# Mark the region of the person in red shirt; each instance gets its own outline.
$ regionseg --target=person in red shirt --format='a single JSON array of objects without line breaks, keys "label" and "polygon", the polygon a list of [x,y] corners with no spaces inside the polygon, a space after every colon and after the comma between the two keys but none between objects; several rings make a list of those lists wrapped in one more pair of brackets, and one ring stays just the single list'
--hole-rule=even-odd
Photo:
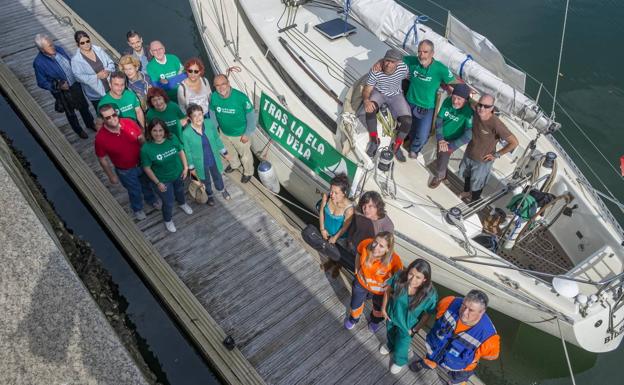
[{"label": "person in red shirt", "polygon": [[436,321],[426,338],[427,356],[421,360],[414,361],[409,367],[413,371],[429,370],[439,367],[449,375],[451,385],[465,384],[473,373],[480,359],[493,360],[498,358],[500,351],[500,338],[490,318],[486,313],[488,298],[486,294],[479,290],[471,290],[464,298],[451,296],[445,297],[438,303]]},{"label": "person in red shirt", "polygon": [[[111,104],[106,104],[99,107],[99,113],[103,120],[103,125],[98,131],[95,138],[95,153],[102,168],[112,184],[121,183],[128,192],[131,208],[137,221],[147,218],[143,209],[143,199],[154,208],[159,209],[160,203],[152,189],[148,179],[140,165],[140,149],[144,139],[141,128],[132,119],[120,118]],[[114,165],[114,172],[110,164]]]}]

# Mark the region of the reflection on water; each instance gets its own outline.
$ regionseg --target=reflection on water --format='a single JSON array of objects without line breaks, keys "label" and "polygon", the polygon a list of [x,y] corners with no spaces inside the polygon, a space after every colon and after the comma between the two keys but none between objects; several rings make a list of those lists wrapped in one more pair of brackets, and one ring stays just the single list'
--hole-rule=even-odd
[{"label": "reflection on water", "polygon": [[104,268],[108,270],[118,288],[120,294],[127,303],[126,314],[135,327],[141,350],[148,353],[147,357],[155,357],[155,360],[145,359],[151,369],[157,376],[160,383],[185,385],[202,384],[219,384],[203,359],[147,288],[116,246],[70,186],[12,109],[5,99],[0,94],[0,114],[3,118],[2,130],[13,142],[13,146],[20,151],[29,161],[31,170],[45,191],[46,196],[59,216],[73,233],[90,244],[101,261]]}]

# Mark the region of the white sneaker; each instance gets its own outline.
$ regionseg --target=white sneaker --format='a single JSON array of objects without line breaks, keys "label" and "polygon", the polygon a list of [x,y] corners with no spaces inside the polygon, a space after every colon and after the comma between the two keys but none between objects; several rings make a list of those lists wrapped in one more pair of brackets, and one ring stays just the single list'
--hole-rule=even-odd
[{"label": "white sneaker", "polygon": [[390,352],[388,346],[386,344],[382,344],[379,349],[380,354],[384,355],[384,356],[389,354]]},{"label": "white sneaker", "polygon": [[179,206],[185,213],[189,215],[193,214],[193,210],[192,209],[189,205],[185,203],[185,204]]},{"label": "white sneaker", "polygon": [[390,371],[392,374],[396,374],[400,373],[404,366],[400,366],[393,363],[391,366]]},{"label": "white sneaker", "polygon": [[171,221],[167,222],[164,222],[166,228],[169,232],[174,233],[177,231],[177,230],[173,222]]},{"label": "white sneaker", "polygon": [[139,210],[139,211],[134,212],[134,218],[139,221],[146,219],[146,215],[144,211],[143,210]]}]

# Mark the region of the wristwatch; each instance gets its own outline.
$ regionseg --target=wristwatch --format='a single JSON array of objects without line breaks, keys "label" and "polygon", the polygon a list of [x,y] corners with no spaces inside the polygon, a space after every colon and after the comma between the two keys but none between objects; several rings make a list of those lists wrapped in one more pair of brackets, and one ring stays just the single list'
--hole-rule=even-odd
[{"label": "wristwatch", "polygon": [[493,154],[494,158],[499,159],[501,155],[500,154],[498,151],[495,151]]}]

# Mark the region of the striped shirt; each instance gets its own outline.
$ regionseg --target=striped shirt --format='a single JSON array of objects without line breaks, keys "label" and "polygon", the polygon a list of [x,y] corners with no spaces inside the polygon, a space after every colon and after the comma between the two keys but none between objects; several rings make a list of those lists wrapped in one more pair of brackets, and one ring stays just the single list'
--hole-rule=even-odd
[{"label": "striped shirt", "polygon": [[383,72],[373,72],[372,70],[369,72],[366,84],[374,87],[385,96],[393,96],[402,92],[402,80],[408,76],[409,72],[408,67],[401,61],[393,74],[388,75]]},{"label": "striped shirt", "polygon": [[59,65],[65,74],[68,82],[70,86],[73,85],[76,80],[71,69],[71,64],[69,60],[59,53],[57,52],[54,58],[55,60]]}]

